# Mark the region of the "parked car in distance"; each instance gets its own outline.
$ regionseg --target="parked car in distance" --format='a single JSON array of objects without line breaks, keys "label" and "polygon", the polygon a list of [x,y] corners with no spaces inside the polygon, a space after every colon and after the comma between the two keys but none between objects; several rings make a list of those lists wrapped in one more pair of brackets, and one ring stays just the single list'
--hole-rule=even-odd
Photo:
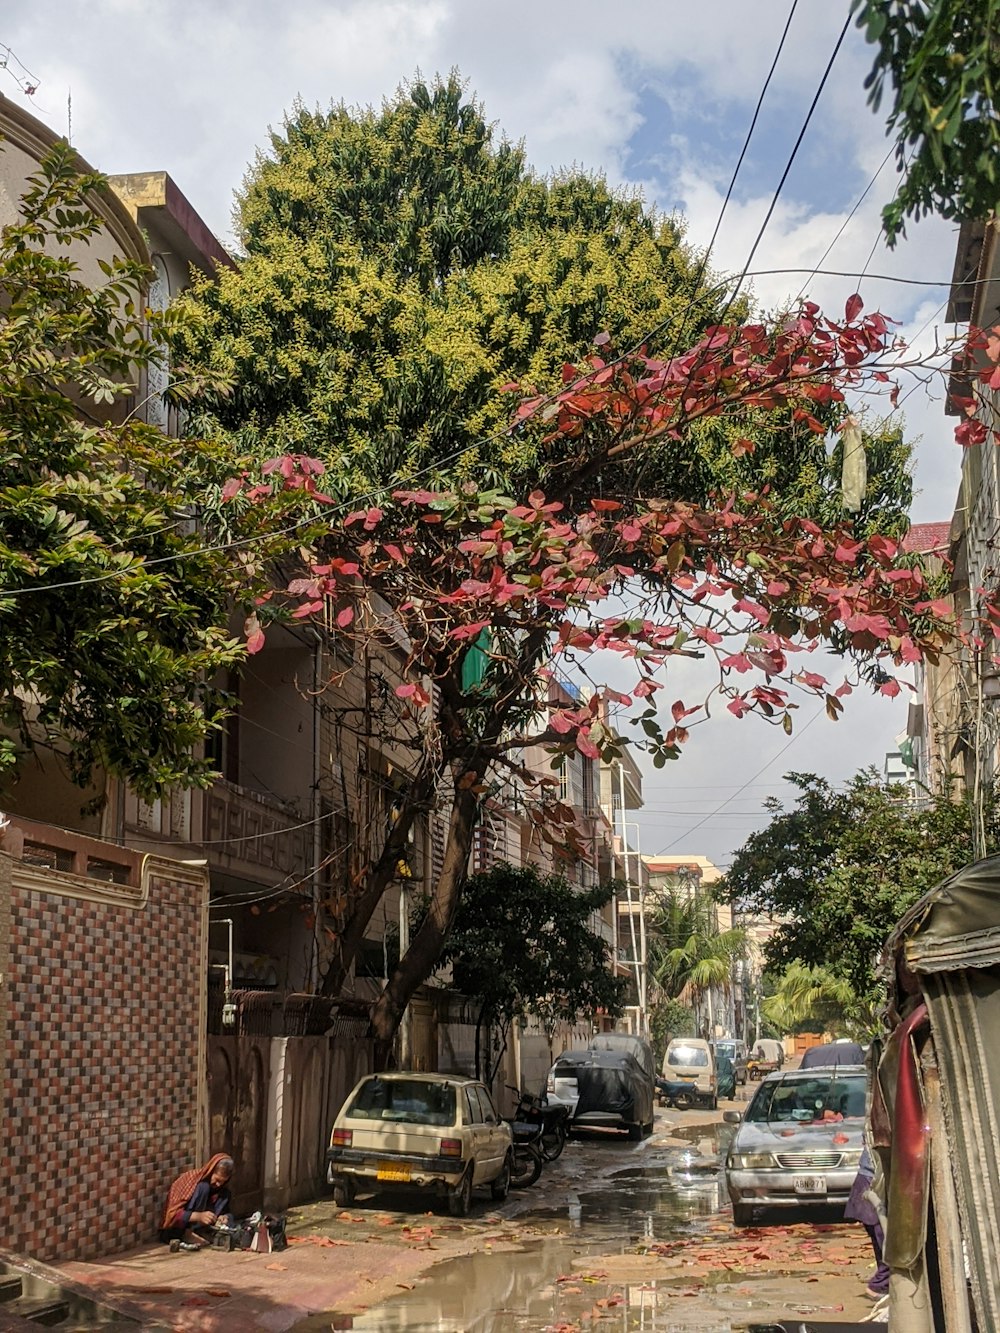
[{"label": "parked car in distance", "polygon": [[453,1216],[467,1215],[474,1188],[489,1185],[493,1200],[504,1200],[509,1190],[513,1150],[511,1128],[500,1119],[486,1086],[473,1079],[435,1074],[402,1072],[366,1076],[355,1086],[334,1124],[327,1153],[328,1177],[338,1206],[349,1206],[357,1191],[415,1189],[446,1198]]},{"label": "parked car in distance", "polygon": [[806,1069],[844,1065],[863,1065],[865,1060],[865,1052],[860,1044],[843,1039],[834,1042],[811,1047],[804,1052],[799,1065],[799,1069]]},{"label": "parked car in distance", "polygon": [[742,1117],[735,1111],[726,1112],[723,1120],[739,1124],[725,1159],[725,1177],[736,1226],[753,1225],[755,1212],[780,1211],[782,1223],[805,1205],[826,1205],[842,1214],[855,1178],[862,1151],[866,1104],[866,1070],[859,1066],[840,1066],[826,1069],[777,1072],[764,1077]]},{"label": "parked car in distance", "polygon": [[732,1063],[736,1082],[741,1085],[746,1085],[748,1077],[747,1071],[748,1053],[746,1043],[740,1040],[723,1038],[710,1043],[717,1061],[720,1056],[727,1056]]},{"label": "parked car in distance", "polygon": [[665,1052],[662,1070],[663,1078],[669,1081],[683,1080],[693,1085],[700,1100],[705,1101],[713,1110],[717,1102],[717,1081],[714,1057],[710,1044],[706,1041],[698,1038],[676,1038],[669,1043]]},{"label": "parked car in distance", "polygon": [[570,1108],[572,1126],[578,1128],[614,1128],[627,1130],[630,1138],[638,1139],[652,1131],[654,1111],[654,1086],[652,1078],[632,1054],[624,1050],[597,1050],[590,1048],[563,1052],[551,1067],[546,1086],[547,1099],[551,1105],[562,1103]]}]

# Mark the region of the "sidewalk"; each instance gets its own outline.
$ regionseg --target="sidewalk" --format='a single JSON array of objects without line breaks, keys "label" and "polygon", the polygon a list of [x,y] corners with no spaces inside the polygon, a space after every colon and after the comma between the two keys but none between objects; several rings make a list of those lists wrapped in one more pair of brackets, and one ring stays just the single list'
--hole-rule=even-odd
[{"label": "sidewalk", "polygon": [[199,1252],[171,1254],[162,1244],[105,1261],[67,1263],[52,1272],[91,1293],[95,1300],[108,1300],[124,1312],[141,1318],[143,1328],[213,1333],[236,1329],[251,1333],[282,1333],[309,1314],[346,1307],[356,1310],[385,1299],[424,1270],[431,1260],[424,1247],[333,1241],[326,1237],[304,1236],[279,1253],[268,1255],[207,1249]]}]

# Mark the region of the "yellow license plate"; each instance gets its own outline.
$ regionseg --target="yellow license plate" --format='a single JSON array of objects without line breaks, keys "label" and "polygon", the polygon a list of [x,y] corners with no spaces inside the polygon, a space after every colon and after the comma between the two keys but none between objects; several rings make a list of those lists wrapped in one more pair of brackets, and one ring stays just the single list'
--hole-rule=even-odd
[{"label": "yellow license plate", "polygon": [[378,1164],[377,1171],[377,1180],[390,1182],[409,1183],[411,1179],[411,1167],[407,1164],[398,1164],[383,1162]]}]

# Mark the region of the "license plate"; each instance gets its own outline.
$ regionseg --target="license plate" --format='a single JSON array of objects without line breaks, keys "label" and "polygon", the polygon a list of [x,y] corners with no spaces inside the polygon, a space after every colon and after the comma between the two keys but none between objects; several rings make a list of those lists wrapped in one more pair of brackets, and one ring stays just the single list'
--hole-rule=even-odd
[{"label": "license plate", "polygon": [[382,1162],[377,1165],[377,1180],[389,1182],[409,1183],[411,1179],[411,1169],[409,1164],[399,1164]]},{"label": "license plate", "polygon": [[825,1195],[827,1191],[827,1183],[825,1177],[798,1176],[793,1179],[793,1188],[797,1194],[818,1195]]}]

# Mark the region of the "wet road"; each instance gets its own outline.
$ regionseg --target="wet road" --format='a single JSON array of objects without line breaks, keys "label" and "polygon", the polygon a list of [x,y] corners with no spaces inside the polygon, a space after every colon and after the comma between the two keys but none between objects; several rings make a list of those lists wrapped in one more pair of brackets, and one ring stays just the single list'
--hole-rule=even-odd
[{"label": "wet road", "polygon": [[[438,1263],[400,1295],[361,1314],[314,1316],[296,1326],[300,1333],[334,1329],[418,1333],[530,1333],[574,1331],[583,1320],[600,1318],[602,1328],[658,1333],[683,1327],[723,1333],[746,1326],[747,1300],[737,1299],[739,1322],[713,1311],[686,1310],[684,1325],[677,1323],[677,1288],[691,1282],[680,1274],[649,1278],[649,1248],[704,1233],[725,1202],[719,1164],[732,1128],[720,1125],[668,1129],[661,1125],[658,1136],[639,1144],[605,1136],[571,1141],[560,1161],[548,1167],[536,1187],[513,1194],[501,1208],[479,1201],[471,1217],[458,1224],[412,1212],[404,1218],[412,1227],[426,1223],[435,1235],[461,1230],[474,1233],[474,1252]],[[384,1196],[371,1209],[383,1217],[395,1202]]]}]

